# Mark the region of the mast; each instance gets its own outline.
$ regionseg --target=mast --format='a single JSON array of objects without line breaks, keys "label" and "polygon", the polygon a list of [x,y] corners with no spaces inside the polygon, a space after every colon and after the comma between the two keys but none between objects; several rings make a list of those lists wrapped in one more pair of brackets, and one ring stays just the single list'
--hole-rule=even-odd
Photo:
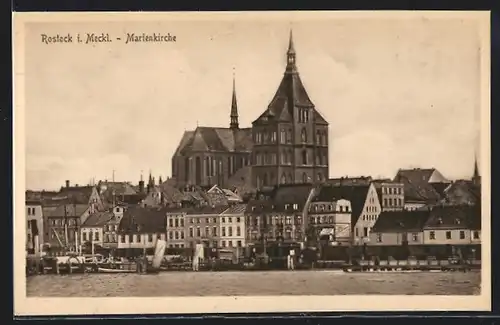
[{"label": "mast", "polygon": [[64,226],[65,238],[65,242],[64,244],[67,249],[68,245],[68,231],[67,214],[67,204],[65,204],[64,207]]}]

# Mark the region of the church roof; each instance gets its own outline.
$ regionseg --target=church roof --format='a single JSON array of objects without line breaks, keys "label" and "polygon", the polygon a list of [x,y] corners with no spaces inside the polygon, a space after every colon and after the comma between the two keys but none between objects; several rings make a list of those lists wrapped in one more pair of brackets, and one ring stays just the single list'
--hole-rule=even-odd
[{"label": "church roof", "polygon": [[290,33],[289,47],[287,53],[289,59],[287,67],[283,77],[277,90],[266,111],[252,123],[257,124],[271,120],[289,122],[293,121],[293,107],[305,107],[312,108],[314,112],[314,121],[318,124],[328,124],[318,111],[314,109],[314,105],[309,96],[300,77],[295,65],[295,50],[294,48],[292,34]]},{"label": "church roof", "polygon": [[222,152],[232,152],[251,151],[253,143],[251,130],[250,128],[238,129],[207,127],[197,127],[195,131],[186,131],[176,151],[176,155],[181,155],[187,152],[192,151],[211,152],[209,151]]}]

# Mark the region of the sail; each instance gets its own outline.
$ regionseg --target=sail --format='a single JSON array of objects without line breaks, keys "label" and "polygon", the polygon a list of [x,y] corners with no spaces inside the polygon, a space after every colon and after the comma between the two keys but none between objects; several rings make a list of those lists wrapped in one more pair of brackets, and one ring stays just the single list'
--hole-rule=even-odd
[{"label": "sail", "polygon": [[155,268],[159,268],[163,259],[165,251],[167,244],[165,240],[157,239],[155,250],[152,262],[152,267]]}]

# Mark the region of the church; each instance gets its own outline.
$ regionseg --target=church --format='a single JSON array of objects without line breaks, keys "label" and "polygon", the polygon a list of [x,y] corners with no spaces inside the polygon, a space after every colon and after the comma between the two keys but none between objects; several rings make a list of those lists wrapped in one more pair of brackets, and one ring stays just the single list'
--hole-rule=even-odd
[{"label": "church", "polygon": [[292,32],[290,32],[289,44],[286,54],[286,67],[281,83],[267,108],[252,124],[252,128],[239,128],[238,111],[235,85],[233,80],[233,87],[229,128],[198,127],[193,131],[185,132],[172,158],[172,175],[178,186],[194,185],[203,186],[217,185],[224,187],[232,177],[242,168],[251,168],[251,186],[259,188],[281,184],[314,183],[323,182],[328,179],[328,123],[315,108],[305,89],[298,72]]}]

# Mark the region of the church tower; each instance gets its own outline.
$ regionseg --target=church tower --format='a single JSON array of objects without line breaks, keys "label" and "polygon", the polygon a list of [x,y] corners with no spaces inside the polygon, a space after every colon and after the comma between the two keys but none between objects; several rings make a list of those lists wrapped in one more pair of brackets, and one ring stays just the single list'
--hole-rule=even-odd
[{"label": "church tower", "polygon": [[230,118],[230,129],[237,129],[239,128],[238,115],[237,100],[236,96],[235,83],[235,79],[234,70],[233,73],[233,81],[232,100]]},{"label": "church tower", "polygon": [[481,182],[481,177],[480,175],[478,166],[477,157],[475,158],[474,167],[474,171],[472,179],[473,184],[479,186],[480,186]]},{"label": "church tower", "polygon": [[254,143],[252,155],[253,160],[252,171],[253,185],[258,188],[280,184],[315,183],[320,183],[328,179],[328,123],[315,108],[306,91],[298,72],[296,62],[296,54],[292,31],[290,31],[288,47],[286,54],[286,68],[281,82],[276,93],[264,113],[252,123],[252,132]]}]

